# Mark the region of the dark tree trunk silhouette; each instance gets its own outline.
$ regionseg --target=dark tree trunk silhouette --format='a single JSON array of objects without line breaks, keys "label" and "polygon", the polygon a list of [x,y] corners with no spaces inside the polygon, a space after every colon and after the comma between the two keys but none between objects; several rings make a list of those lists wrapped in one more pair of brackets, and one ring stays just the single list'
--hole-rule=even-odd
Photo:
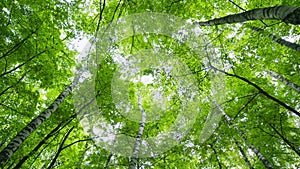
[{"label": "dark tree trunk silhouette", "polygon": [[48,50],[46,50],[39,52],[40,53],[33,55],[35,56],[32,56],[27,60],[23,63],[8,71],[1,74],[0,73],[0,78],[10,73],[11,73],[16,70],[23,66],[35,58],[41,55],[47,51]]},{"label": "dark tree trunk silhouette", "polygon": [[211,147],[216,158],[219,168],[220,169],[222,169],[222,165],[219,158],[216,150],[213,146],[213,144],[210,144]]},{"label": "dark tree trunk silhouette", "polygon": [[295,147],[287,138],[276,129],[273,125],[269,124],[269,125],[275,132],[288,146],[300,157],[300,150],[299,152],[298,148]]},{"label": "dark tree trunk silhouette", "polygon": [[[285,46],[298,52],[300,52],[300,45],[299,45],[295,43],[290,42],[276,36],[277,35],[272,34],[268,34],[269,37],[275,42],[283,46]],[[260,28],[252,26],[250,28],[255,31],[258,32],[263,32],[264,30]]]},{"label": "dark tree trunk silhouette", "polygon": [[26,41],[32,37],[32,35],[36,34],[40,28],[42,24],[39,26],[39,27],[32,31],[32,32],[19,42],[17,43],[10,49],[1,56],[0,59],[2,59],[6,57],[19,49]]},{"label": "dark tree trunk silhouette", "polygon": [[76,116],[77,115],[72,115],[67,121],[63,121],[56,126],[58,127],[56,127],[48,134],[47,135],[44,139],[39,142],[39,144],[35,146],[35,148],[22,158],[14,168],[15,169],[17,169],[21,167],[24,163],[29,158],[43,146],[46,142],[46,141],[57,133],[72,121]]},{"label": "dark tree trunk silhouette", "polygon": [[109,169],[110,165],[110,161],[113,155],[111,152],[108,157],[105,165],[105,169]]},{"label": "dark tree trunk silhouette", "polygon": [[235,144],[236,144],[240,152],[241,153],[244,160],[247,164],[250,169],[254,169],[248,158],[246,154],[241,146],[238,141],[235,140]]},{"label": "dark tree trunk silhouette", "polygon": [[17,134],[0,153],[0,167],[2,167],[11,157],[18,149],[22,144],[29,136],[32,133],[48,118],[50,117],[50,116],[58,107],[71,92],[72,90],[75,85],[75,81],[65,89],[54,101],[51,105],[38,116],[34,119]]},{"label": "dark tree trunk silhouette", "polygon": [[252,145],[248,147],[256,154],[256,155],[266,168],[271,169],[275,169],[273,167],[269,162],[260,152],[257,148]]},{"label": "dark tree trunk silhouette", "polygon": [[280,20],[286,23],[294,24],[295,25],[299,25],[300,23],[300,7],[292,6],[277,6],[275,7],[259,8],[240,13],[226,16],[224,17],[218,18],[203,22],[196,22],[197,25],[202,26],[206,26],[219,25],[224,24],[239,23],[252,20]]},{"label": "dark tree trunk silhouette", "polygon": [[74,128],[74,126],[70,129],[68,129],[70,130],[66,133],[61,142],[59,145],[59,147],[54,157],[51,162],[47,168],[48,169],[52,168],[54,165],[59,155],[63,149],[63,146],[65,142]]},{"label": "dark tree trunk silhouette", "polygon": [[274,97],[257,85],[249,80],[243,77],[233,74],[231,74],[222,70],[218,69],[215,67],[211,65],[212,69],[216,70],[217,71],[221,72],[228,76],[234,77],[241,80],[254,87],[262,94],[268,98],[272,100],[280,105],[284,107],[288,110],[289,110],[299,117],[300,117],[300,112],[299,112],[295,109],[286,104],[282,101]]},{"label": "dark tree trunk silhouette", "polygon": [[[233,128],[241,135],[243,140],[244,140],[246,145],[255,153],[258,158],[263,164],[266,168],[270,169],[274,169],[274,168],[269,161],[265,158],[263,154],[261,154],[259,150],[253,145],[247,145],[247,139],[243,132],[239,129],[238,128],[238,127],[234,125]],[[232,126],[231,124],[232,120],[225,112],[222,108],[215,100],[211,100],[213,104],[217,109],[225,118],[227,123],[228,123],[230,129]]]}]

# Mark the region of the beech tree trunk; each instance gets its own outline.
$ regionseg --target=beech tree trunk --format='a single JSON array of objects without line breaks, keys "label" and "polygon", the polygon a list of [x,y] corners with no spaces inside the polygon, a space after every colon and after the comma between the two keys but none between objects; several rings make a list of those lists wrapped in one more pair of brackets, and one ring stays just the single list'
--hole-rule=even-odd
[{"label": "beech tree trunk", "polygon": [[38,116],[34,119],[17,134],[0,153],[0,169],[5,164],[18,149],[22,144],[29,136],[32,133],[48,118],[50,117],[50,116],[58,107],[71,92],[73,88],[75,85],[75,81],[65,89],[54,101],[51,105]]},{"label": "beech tree trunk", "polygon": [[291,107],[282,101],[274,97],[260,87],[256,84],[245,78],[237,75],[236,74],[232,74],[216,68],[217,67],[215,67],[211,65],[210,65],[212,69],[225,74],[228,76],[234,77],[241,80],[254,87],[262,94],[268,98],[272,100],[280,105],[284,107],[288,110],[292,112],[299,117],[300,117],[300,112],[299,112],[295,109]]},{"label": "beech tree trunk", "polygon": [[266,168],[271,169],[275,169],[273,167],[268,161],[260,152],[257,148],[252,145],[248,147],[256,154],[256,155]]},{"label": "beech tree trunk", "polygon": [[48,134],[47,135],[44,139],[40,141],[38,145],[26,155],[22,158],[14,168],[15,169],[16,169],[20,168],[23,164],[28,159],[44,145],[48,139],[55,135],[57,133],[72,121],[76,116],[76,115],[77,114],[73,115],[67,120],[65,120],[58,124],[57,127],[56,127]]},{"label": "beech tree trunk", "polygon": [[271,70],[265,70],[268,74],[276,79],[277,79],[294,90],[300,94],[300,86],[292,82],[283,76],[276,72]]},{"label": "beech tree trunk", "polygon": [[[295,43],[290,42],[278,37],[277,36],[273,34],[269,34],[268,36],[275,42],[283,46],[285,46],[298,52],[300,52],[300,45],[299,45]],[[250,28],[255,31],[258,32],[263,32],[264,30],[260,28],[252,26]]]},{"label": "beech tree trunk", "polygon": [[[248,146],[247,144],[247,140],[246,136],[244,136],[243,132],[239,130],[237,126],[233,126],[234,129],[239,132],[242,137],[242,138],[245,142],[248,147],[255,153],[258,158],[263,164],[266,168],[270,169],[274,169],[274,168],[271,164],[260,152],[257,148],[252,145]],[[228,116],[222,108],[215,100],[211,100],[213,104],[218,110],[225,118],[230,128],[231,128],[231,123],[232,119]]]},{"label": "beech tree trunk", "polygon": [[277,6],[275,7],[259,8],[244,12],[215,19],[203,22],[196,22],[196,24],[200,26],[204,26],[219,25],[224,24],[239,23],[248,21],[253,20],[280,20],[286,23],[290,23],[295,25],[299,25],[300,23],[300,7],[292,6]]},{"label": "beech tree trunk", "polygon": [[144,129],[144,128],[146,121],[146,113],[143,108],[142,105],[142,99],[140,94],[138,91],[138,106],[142,116],[141,117],[141,122],[139,128],[139,130],[136,137],[137,139],[137,140],[134,146],[131,159],[130,161],[129,168],[127,169],[135,169],[137,164],[139,149],[140,149],[141,141]]},{"label": "beech tree trunk", "polygon": [[235,144],[236,144],[240,152],[241,153],[244,160],[247,164],[250,169],[254,169],[247,156],[246,155],[246,154],[241,146],[238,142],[238,141],[235,140]]},{"label": "beech tree trunk", "polygon": [[298,150],[298,148],[293,145],[287,138],[276,129],[273,125],[269,124],[270,127],[274,130],[276,134],[280,136],[280,137],[290,148],[291,149],[300,157],[300,150]]}]

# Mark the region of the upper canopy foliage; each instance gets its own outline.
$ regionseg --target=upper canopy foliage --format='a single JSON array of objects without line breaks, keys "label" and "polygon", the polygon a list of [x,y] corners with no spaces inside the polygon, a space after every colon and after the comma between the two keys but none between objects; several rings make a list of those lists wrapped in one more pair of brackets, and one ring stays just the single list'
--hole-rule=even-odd
[{"label": "upper canopy foliage", "polygon": [[[206,37],[205,44],[198,44],[203,53],[194,52],[191,47],[172,37],[151,33],[139,34],[124,39],[114,44],[112,52],[99,62],[95,81],[96,101],[100,111],[99,115],[111,124],[118,125],[118,133],[132,137],[136,137],[141,125],[137,120],[141,118],[138,104],[138,92],[142,93],[142,104],[145,112],[150,111],[148,118],[154,118],[145,123],[142,138],[154,137],[173,126],[181,110],[199,110],[191,129],[181,140],[180,144],[155,157],[141,158],[136,161],[140,168],[244,168],[251,167],[255,168],[265,168],[267,162],[274,168],[300,168],[300,122],[296,112],[300,112],[300,92],[291,87],[290,83],[299,89],[300,81],[300,53],[276,42],[270,34],[299,45],[300,33],[300,26],[287,24],[279,20],[253,20],[242,23],[224,24],[213,26],[198,27],[202,37]],[[0,6],[0,151],[4,148],[20,130],[52,103],[55,99],[72,80],[76,66],[85,64],[78,60],[94,56],[95,52],[91,50],[86,57],[79,57],[79,51],[75,50],[77,41],[87,38],[93,46],[96,40],[100,41],[103,28],[119,18],[142,12],[155,12],[172,15],[191,22],[198,21],[202,22],[258,8],[284,5],[300,7],[298,0],[244,1],[235,1],[163,0],[159,1],[147,0],[75,1],[63,0],[1,0]],[[39,126],[5,164],[4,168],[55,168],[128,168],[132,159],[108,151],[87,133],[79,119],[75,118],[78,112],[75,108],[71,94],[47,120]],[[118,61],[146,49],[151,50],[163,50],[178,58],[188,71],[168,73],[167,69],[161,69],[154,66],[134,75],[137,80],[122,84],[116,76],[115,72],[120,66]],[[116,100],[122,102],[122,93],[128,93],[128,100],[134,105],[131,110],[137,113],[135,118],[129,119],[116,105]],[[185,100],[195,93],[187,89],[199,90],[195,98],[201,100],[188,105]],[[180,75],[187,81],[191,77],[195,80],[190,88],[181,84]],[[186,88],[190,95],[180,93],[182,87]],[[113,93],[121,86],[127,86],[119,93]],[[221,122],[205,125],[209,119]],[[98,122],[96,118],[91,118],[90,125]],[[263,161],[257,153],[261,154],[267,161]],[[261,31],[254,31],[253,26]],[[138,82],[143,77],[144,83]],[[117,81],[120,86],[113,86]],[[287,109],[284,104],[292,109]]]}]

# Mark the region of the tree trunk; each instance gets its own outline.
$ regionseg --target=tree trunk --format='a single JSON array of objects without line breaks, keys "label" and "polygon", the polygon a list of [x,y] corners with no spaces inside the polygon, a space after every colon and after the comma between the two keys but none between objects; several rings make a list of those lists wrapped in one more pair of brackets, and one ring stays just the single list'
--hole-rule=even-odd
[{"label": "tree trunk", "polygon": [[274,169],[270,163],[268,161],[259,151],[259,150],[252,145],[248,147],[256,154],[256,155],[266,168],[270,169]]},{"label": "tree trunk", "polygon": [[284,84],[288,86],[300,94],[300,86],[292,82],[283,76],[278,73],[274,71],[265,69],[265,70],[268,74],[276,79],[277,79],[283,83]]},{"label": "tree trunk", "polygon": [[280,138],[294,151],[300,158],[300,152],[289,140],[285,137],[284,136],[284,135],[279,132],[273,125],[269,124],[270,127],[274,130],[276,134],[280,136]]},{"label": "tree trunk", "polygon": [[17,169],[21,167],[25,161],[29,158],[43,146],[46,142],[46,141],[57,133],[72,121],[72,120],[77,116],[73,115],[67,120],[63,121],[56,126],[58,127],[56,127],[45,137],[44,137],[43,141],[42,139],[36,147],[35,145],[35,148],[22,158],[14,168],[15,169]]},{"label": "tree trunk", "polygon": [[8,71],[4,72],[5,73],[0,74],[0,78],[8,74],[13,72],[26,64],[35,58],[41,55],[47,51],[48,50],[44,50],[38,53],[33,56],[32,56],[27,60],[23,63]]},{"label": "tree trunk", "polygon": [[216,158],[219,168],[220,169],[222,169],[222,165],[219,158],[216,150],[213,146],[213,144],[210,144],[211,147]]},{"label": "tree trunk", "polygon": [[72,126],[72,128],[68,130],[68,131],[63,138],[60,144],[59,143],[59,147],[54,157],[51,162],[47,168],[47,169],[51,169],[54,165],[60,153],[62,152],[64,143],[65,143],[73,129],[74,129],[74,126]]},{"label": "tree trunk", "polygon": [[127,169],[135,169],[136,164],[137,166],[138,155],[140,147],[142,137],[144,129],[144,128],[146,121],[146,114],[142,106],[142,99],[140,94],[138,91],[138,106],[142,116],[141,119],[141,121],[138,133],[136,137],[137,139],[136,144],[134,146],[132,154],[132,157],[130,161],[129,168]]},{"label": "tree trunk", "polygon": [[246,155],[246,154],[243,149],[237,141],[235,139],[235,144],[236,144],[240,152],[241,153],[244,160],[247,164],[250,169],[254,169],[252,165]]},{"label": "tree trunk", "polygon": [[282,101],[274,97],[257,85],[249,80],[243,77],[239,76],[235,74],[231,74],[222,70],[218,69],[215,67],[211,65],[211,68],[215,70],[223,73],[227,75],[228,76],[234,77],[241,80],[254,87],[262,94],[271,100],[272,100],[280,105],[284,107],[288,110],[289,110],[299,117],[300,117],[300,112],[299,112],[295,109],[291,107]]},{"label": "tree trunk", "polygon": [[50,116],[58,107],[71,92],[73,88],[75,85],[75,81],[64,90],[54,101],[49,107],[38,116],[34,119],[17,134],[10,142],[0,153],[0,167],[1,167],[6,163],[22,144],[29,136],[32,133],[48,118],[50,117]]},{"label": "tree trunk", "polygon": [[[245,135],[244,137],[244,133],[238,129],[238,127],[234,125],[233,128],[237,131],[239,132],[246,144],[256,155],[266,168],[270,169],[274,169],[273,167],[265,157],[261,154],[257,148],[252,145],[248,146],[247,143],[247,139]],[[228,116],[222,108],[216,101],[212,100],[213,104],[218,110],[225,118],[229,126],[230,129],[231,127],[231,123],[232,119]]]},{"label": "tree trunk", "polygon": [[110,162],[113,155],[111,152],[108,157],[105,165],[105,169],[109,169],[110,165]]},{"label": "tree trunk", "polygon": [[[278,37],[277,36],[273,34],[269,34],[268,36],[275,42],[283,46],[285,46],[298,52],[300,52],[300,45],[299,45],[295,43],[290,42]],[[255,31],[258,32],[263,32],[264,30],[260,28],[252,26],[250,28]]]},{"label": "tree trunk", "polygon": [[286,23],[290,23],[295,25],[299,25],[300,23],[300,7],[292,6],[277,6],[275,7],[259,8],[244,12],[215,19],[203,22],[196,22],[196,24],[200,26],[204,26],[219,25],[224,24],[239,23],[252,20],[281,20]]}]

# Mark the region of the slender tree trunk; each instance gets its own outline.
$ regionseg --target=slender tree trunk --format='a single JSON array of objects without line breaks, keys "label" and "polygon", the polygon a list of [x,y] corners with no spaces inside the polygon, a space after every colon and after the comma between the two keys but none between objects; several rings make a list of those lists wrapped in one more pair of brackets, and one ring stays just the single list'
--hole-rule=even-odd
[{"label": "slender tree trunk", "polygon": [[74,126],[70,129],[68,129],[70,130],[66,133],[61,142],[59,145],[59,147],[54,157],[51,162],[47,168],[47,169],[51,169],[54,165],[59,155],[63,149],[63,146],[65,142],[74,128]]},{"label": "slender tree trunk", "polygon": [[216,149],[213,147],[213,144],[210,144],[211,148],[212,147],[214,155],[216,156],[217,161],[219,168],[220,169],[222,169],[222,165],[218,156],[217,153]]},{"label": "slender tree trunk", "polygon": [[139,129],[137,136],[136,135],[137,140],[134,146],[132,154],[132,157],[130,161],[129,168],[127,169],[135,169],[136,164],[137,166],[138,155],[142,139],[142,135],[143,135],[144,128],[146,121],[146,113],[143,108],[142,105],[142,100],[139,90],[138,93],[138,106],[142,116],[141,119],[141,121]]},{"label": "slender tree trunk", "polygon": [[67,125],[77,116],[73,115],[66,121],[63,121],[56,126],[58,127],[56,127],[45,137],[44,138],[44,139],[40,141],[38,145],[36,146],[35,147],[32,151],[22,158],[14,168],[15,169],[17,169],[21,167],[28,158],[29,158],[40,149],[41,146],[45,144],[47,140],[53,136]]},{"label": "slender tree trunk", "polygon": [[259,159],[264,165],[266,168],[271,169],[275,169],[273,167],[268,161],[260,152],[257,148],[252,145],[248,147],[256,154],[256,155]]},{"label": "slender tree trunk", "polygon": [[287,138],[283,136],[284,135],[280,133],[273,125],[269,124],[270,127],[274,130],[276,134],[280,136],[280,138],[294,151],[300,158],[300,151],[294,146],[293,145]]},{"label": "slender tree trunk", "polygon": [[236,144],[240,152],[241,153],[244,160],[247,164],[250,169],[254,169],[252,165],[247,157],[247,156],[243,149],[238,142],[238,141],[235,140],[235,144]]},{"label": "slender tree trunk", "polygon": [[252,20],[281,20],[286,23],[290,23],[296,25],[300,24],[300,7],[292,6],[277,6],[275,7],[259,8],[244,12],[215,19],[203,22],[196,22],[196,24],[200,26],[204,26],[219,25],[224,24],[239,23]]},{"label": "slender tree trunk", "polygon": [[0,96],[4,94],[6,92],[11,88],[12,88],[18,84],[19,82],[20,84],[20,81],[24,79],[24,78],[27,74],[29,71],[26,71],[22,76],[19,80],[18,78],[18,81],[12,85],[8,87],[1,92],[0,91]]},{"label": "slender tree trunk", "polygon": [[[270,169],[274,169],[274,168],[268,160],[261,154],[257,148],[252,145],[249,146],[247,145],[256,155],[266,168]],[[218,110],[225,118],[227,122],[229,125],[229,127],[231,127],[231,123],[232,119],[228,116],[222,108],[216,101],[212,100],[210,100],[214,103],[213,104]],[[245,142],[246,143],[247,143],[247,139],[243,132],[239,130],[237,126],[233,126],[234,129],[239,132]]]},{"label": "slender tree trunk", "polygon": [[34,119],[17,134],[0,153],[0,167],[2,167],[11,157],[18,149],[22,144],[29,136],[32,133],[48,118],[50,117],[50,116],[58,107],[71,92],[73,88],[75,85],[75,81],[65,89],[54,101],[49,107],[38,116]]},{"label": "slender tree trunk", "polygon": [[88,147],[88,143],[86,143],[84,152],[82,154],[79,159],[79,161],[77,165],[77,169],[81,169],[82,167],[81,166],[84,160],[86,152],[91,148]]},{"label": "slender tree trunk", "polygon": [[18,50],[27,40],[31,38],[33,34],[36,34],[38,30],[39,30],[42,25],[41,23],[40,26],[34,30],[28,35],[26,37],[16,44],[9,50],[3,54],[0,58],[1,59],[5,58],[6,57],[12,53]]},{"label": "slender tree trunk", "polygon": [[48,50],[43,50],[45,51],[42,51],[37,54],[36,54],[28,59],[28,60],[12,69],[8,71],[1,74],[0,73],[0,78],[10,73],[11,73],[16,70],[25,65],[25,64],[29,62],[35,58],[41,55],[47,51]]},{"label": "slender tree trunk", "polygon": [[108,157],[105,165],[105,169],[109,169],[110,163],[110,161],[113,155],[111,152]]},{"label": "slender tree trunk", "polygon": [[276,79],[277,79],[294,90],[298,93],[300,94],[300,86],[294,83],[278,73],[274,71],[265,69],[265,70],[268,74]]},{"label": "slender tree trunk", "polygon": [[233,74],[231,74],[222,70],[218,69],[215,67],[211,65],[211,68],[215,70],[223,73],[227,75],[228,76],[234,77],[241,80],[254,87],[261,93],[265,96],[271,100],[272,100],[280,105],[284,107],[288,110],[289,110],[299,117],[300,117],[300,112],[299,112],[295,109],[286,104],[282,101],[274,97],[257,85],[249,80],[243,77]]},{"label": "slender tree trunk", "polygon": [[[285,46],[298,52],[300,52],[300,45],[299,45],[295,43],[290,42],[278,37],[277,36],[273,34],[269,34],[268,36],[275,42],[283,46]],[[258,32],[263,32],[264,30],[260,28],[252,26],[250,28],[255,31]]]}]

